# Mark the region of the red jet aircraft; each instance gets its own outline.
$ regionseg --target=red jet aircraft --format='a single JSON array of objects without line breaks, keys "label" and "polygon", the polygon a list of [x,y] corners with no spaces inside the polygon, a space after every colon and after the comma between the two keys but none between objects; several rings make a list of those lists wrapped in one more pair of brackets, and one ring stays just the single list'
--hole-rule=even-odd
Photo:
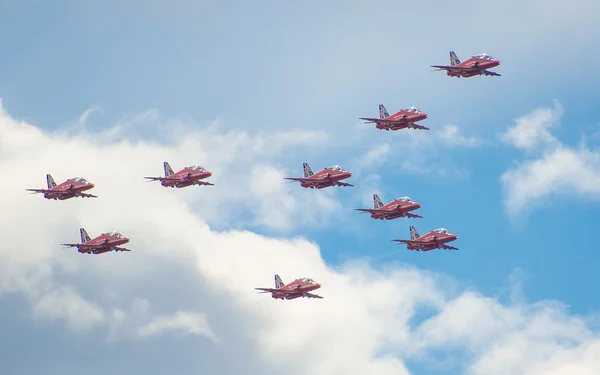
[{"label": "red jet aircraft", "polygon": [[310,167],[307,163],[303,163],[304,174],[304,178],[285,178],[286,180],[295,181],[299,181],[304,188],[319,189],[334,186],[354,186],[351,184],[342,182],[340,181],[352,177],[352,173],[348,172],[338,165],[330,166],[315,174],[312,171]]},{"label": "red jet aircraft", "polygon": [[130,240],[119,233],[115,231],[101,234],[101,235],[91,240],[84,228],[80,228],[80,233],[81,243],[75,244],[60,244],[69,247],[77,247],[79,253],[96,254],[105,253],[111,251],[132,251],[118,246],[129,242]]},{"label": "red jet aircraft", "polygon": [[85,193],[82,192],[93,188],[95,185],[91,183],[84,178],[78,177],[71,178],[67,180],[59,185],[57,185],[51,175],[47,173],[46,177],[48,189],[26,189],[26,191],[31,191],[35,194],[38,193],[43,193],[45,199],[60,200],[64,200],[76,197],[84,197],[97,198],[97,196]]},{"label": "red jet aircraft", "polygon": [[478,75],[495,76],[501,76],[500,74],[487,70],[497,66],[501,63],[499,60],[495,60],[492,56],[482,53],[474,56],[463,62],[460,61],[454,51],[450,51],[450,66],[445,66],[435,65],[430,67],[437,68],[436,71],[445,70],[447,71],[447,75],[451,77],[470,77]]},{"label": "red jet aircraft", "polygon": [[427,114],[414,107],[408,107],[401,110],[390,116],[388,112],[383,104],[379,104],[379,110],[380,118],[358,118],[362,120],[367,120],[362,124],[373,123],[377,123],[376,128],[382,130],[394,130],[392,131],[403,129],[415,129],[430,130],[428,128],[414,123],[425,119],[429,116]]},{"label": "red jet aircraft", "polygon": [[212,173],[200,166],[195,165],[186,167],[175,174],[169,164],[165,160],[164,165],[164,177],[143,177],[152,181],[161,181],[161,185],[165,187],[180,188],[195,185],[209,185],[214,186],[214,184],[200,180],[210,177]]},{"label": "red jet aircraft", "polygon": [[458,250],[458,248],[444,244],[453,241],[459,238],[454,234],[450,233],[447,229],[443,228],[436,229],[420,237],[414,226],[410,226],[410,240],[392,240],[394,241],[406,244],[409,250],[426,251],[437,249]]},{"label": "red jet aircraft", "polygon": [[303,278],[297,279],[285,286],[278,274],[274,276],[275,281],[275,288],[255,288],[256,290],[260,290],[260,293],[271,293],[272,298],[276,299],[289,300],[301,297],[316,298],[322,299],[323,297],[308,292],[318,289],[322,286],[310,278]]},{"label": "red jet aircraft", "polygon": [[410,213],[409,212],[417,209],[422,206],[408,197],[402,197],[394,200],[384,205],[377,194],[373,194],[374,209],[363,209],[359,208],[354,210],[360,211],[363,213],[370,213],[373,219],[390,220],[402,217],[415,218],[422,218],[422,216]]}]

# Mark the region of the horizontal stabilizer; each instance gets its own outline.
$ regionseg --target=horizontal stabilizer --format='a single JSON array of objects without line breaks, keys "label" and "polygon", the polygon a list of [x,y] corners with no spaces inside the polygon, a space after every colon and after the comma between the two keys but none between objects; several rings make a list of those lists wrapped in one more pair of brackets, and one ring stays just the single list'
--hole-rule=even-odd
[{"label": "horizontal stabilizer", "polygon": [[97,198],[97,196],[92,194],[84,193],[79,193],[76,195],[84,198]]},{"label": "horizontal stabilizer", "polygon": [[310,298],[324,299],[322,298],[324,297],[315,294],[309,293],[305,293],[304,296]]},{"label": "horizontal stabilizer", "polygon": [[203,181],[198,181],[193,184],[201,186],[203,185],[206,186],[214,186],[214,184],[209,182]]},{"label": "horizontal stabilizer", "polygon": [[131,252],[131,250],[126,248],[120,247],[115,247],[111,248],[114,249],[116,251],[124,251]]}]

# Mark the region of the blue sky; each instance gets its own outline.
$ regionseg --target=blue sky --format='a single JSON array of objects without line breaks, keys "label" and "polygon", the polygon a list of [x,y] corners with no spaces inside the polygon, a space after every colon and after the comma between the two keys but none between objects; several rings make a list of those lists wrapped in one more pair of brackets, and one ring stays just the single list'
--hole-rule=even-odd
[{"label": "blue sky", "polygon": [[[350,260],[368,258],[377,270],[409,263],[417,268],[450,276],[459,286],[508,302],[511,287],[519,282],[526,301],[557,300],[567,305],[569,314],[598,314],[600,301],[592,296],[599,281],[595,229],[600,218],[596,207],[600,189],[594,179],[600,171],[596,158],[588,158],[589,184],[579,188],[571,181],[579,176],[549,168],[550,174],[563,175],[549,193],[535,200],[533,208],[511,216],[504,205],[505,192],[500,176],[519,165],[554,153],[554,147],[520,150],[500,138],[515,121],[539,108],[552,108],[556,99],[564,111],[557,123],[548,130],[560,147],[578,149],[583,138],[587,149],[595,156],[600,120],[597,101],[600,78],[593,72],[598,55],[591,47],[600,35],[598,5],[584,1],[548,4],[541,10],[532,2],[523,3],[518,14],[513,13],[516,2],[488,5],[470,1],[459,11],[429,0],[418,5],[388,0],[353,5],[343,2],[296,2],[178,1],[176,6],[159,1],[77,2],[8,1],[0,2],[0,96],[8,115],[49,131],[73,125],[84,111],[95,108],[86,121],[87,128],[100,131],[150,109],[157,109],[165,125],[178,118],[200,132],[217,120],[221,130],[254,134],[294,131],[323,132],[328,140],[311,142],[301,147],[291,147],[279,160],[268,160],[289,175],[301,173],[301,163],[307,161],[315,172],[328,165],[339,164],[355,172],[351,182],[357,187],[301,194],[339,201],[339,211],[322,215],[316,207],[311,226],[301,219],[289,231],[263,225],[245,225],[244,210],[230,220],[232,229],[247,229],[264,236],[287,237],[302,236],[318,244],[324,261],[335,268]],[[378,103],[384,103],[390,113],[413,104],[430,115],[424,122],[434,135],[382,131],[358,125],[358,117],[376,116]],[[503,77],[450,78],[441,72],[431,72],[429,65],[447,63],[450,48],[463,60],[483,51],[503,61],[497,70]],[[372,193],[379,193],[385,204],[395,197],[409,196],[422,204],[421,219],[379,222],[351,210],[370,204]],[[408,225],[415,225],[421,234],[442,226],[457,234],[460,252],[410,252],[390,240],[408,237]],[[17,297],[1,295],[0,320],[22,325],[20,330],[42,358],[50,349],[40,337],[53,336],[74,343],[48,327],[34,328],[17,316],[25,308]],[[451,145],[435,134],[448,125],[457,125],[461,135],[477,139],[477,146]],[[145,140],[167,142],[142,123],[132,131]],[[383,157],[361,166],[365,153],[384,144],[389,148]],[[419,363],[408,366],[418,374],[440,373]],[[205,219],[214,229],[227,230],[228,216],[221,221]],[[14,374],[34,373],[29,366],[14,364]],[[152,164],[139,175],[161,172],[161,164]],[[187,193],[194,209],[202,213],[203,206]],[[305,211],[320,204],[304,201]],[[75,371],[75,364],[56,371]],[[188,164],[204,164],[205,160],[188,160]],[[282,275],[284,281],[301,275]]]}]

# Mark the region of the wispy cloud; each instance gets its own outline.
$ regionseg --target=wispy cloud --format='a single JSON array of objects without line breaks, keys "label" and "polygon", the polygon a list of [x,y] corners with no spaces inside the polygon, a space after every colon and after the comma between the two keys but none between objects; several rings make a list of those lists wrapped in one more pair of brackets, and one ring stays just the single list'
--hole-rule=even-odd
[{"label": "wispy cloud", "polygon": [[390,152],[390,145],[387,143],[382,143],[376,145],[364,154],[357,158],[357,162],[356,162],[359,167],[367,167],[371,166],[375,164],[383,164],[386,160]]},{"label": "wispy cloud", "polygon": [[480,146],[482,142],[479,138],[472,136],[470,137],[460,134],[459,128],[457,125],[449,124],[448,125],[444,125],[441,129],[435,132],[435,137],[440,140],[445,144],[449,146],[474,147]]},{"label": "wispy cloud", "polygon": [[175,332],[181,332],[187,334],[202,336],[208,338],[213,341],[218,342],[217,338],[212,331],[209,326],[205,315],[179,311],[169,316],[158,316],[153,318],[148,324],[143,326],[138,329],[138,334],[143,337],[147,337],[164,333]]}]

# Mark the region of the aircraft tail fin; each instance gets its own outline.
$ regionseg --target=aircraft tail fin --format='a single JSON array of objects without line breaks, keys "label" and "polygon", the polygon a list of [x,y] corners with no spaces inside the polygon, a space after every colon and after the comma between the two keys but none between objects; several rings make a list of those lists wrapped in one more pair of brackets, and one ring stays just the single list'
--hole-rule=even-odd
[{"label": "aircraft tail fin", "polygon": [[91,240],[88,234],[84,228],[80,228],[80,233],[81,243],[85,243]]},{"label": "aircraft tail fin", "polygon": [[383,104],[379,104],[379,107],[380,119],[384,119],[390,116],[387,110]]},{"label": "aircraft tail fin", "polygon": [[163,164],[164,164],[164,171],[165,177],[168,177],[174,174],[174,173],[168,162],[165,161]]},{"label": "aircraft tail fin", "polygon": [[410,238],[411,240],[415,240],[420,237],[420,236],[417,231],[415,227],[414,226],[410,226]]},{"label": "aircraft tail fin", "polygon": [[48,174],[46,175],[47,185],[48,189],[51,189],[57,186],[53,178],[50,174]]},{"label": "aircraft tail fin", "polygon": [[314,174],[309,165],[307,164],[309,163],[303,163],[304,177],[307,178],[313,175]]},{"label": "aircraft tail fin", "polygon": [[458,58],[454,51],[450,51],[450,64],[451,66],[455,66],[459,64],[460,64],[461,61]]},{"label": "aircraft tail fin", "polygon": [[279,275],[277,274],[274,275],[275,285],[275,289],[283,288],[284,284],[281,279]]},{"label": "aircraft tail fin", "polygon": [[373,194],[373,198],[374,208],[377,209],[383,206],[384,205],[381,200],[379,196],[377,194]]}]

